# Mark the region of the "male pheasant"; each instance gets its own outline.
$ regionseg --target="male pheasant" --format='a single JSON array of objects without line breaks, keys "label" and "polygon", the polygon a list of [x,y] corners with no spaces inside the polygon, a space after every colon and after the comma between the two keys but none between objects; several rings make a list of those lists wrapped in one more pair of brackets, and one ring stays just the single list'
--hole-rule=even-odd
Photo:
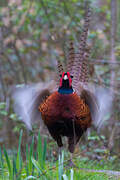
[{"label": "male pheasant", "polygon": [[[77,54],[76,52],[75,54],[73,44],[71,41],[70,46],[69,55],[67,65],[67,72],[63,72],[63,68],[62,64],[58,61],[58,70],[60,78],[58,90],[51,94],[39,107],[39,111],[41,112],[42,118],[49,131],[51,135],[57,143],[59,147],[63,146],[62,140],[62,136],[66,136],[68,139],[68,148],[71,153],[75,152],[74,151],[75,146],[78,142],[80,138],[83,134],[91,125],[92,119],[95,115],[98,109],[97,101],[96,100],[94,96],[94,95],[84,88],[82,83],[87,84],[88,78],[87,63],[88,53],[84,50],[86,50],[86,42],[89,23],[90,15],[90,11],[88,7],[86,15],[85,20],[85,22],[82,35],[81,36],[81,41],[79,45],[79,49]],[[72,78],[73,80],[73,87],[72,84]]]},{"label": "male pheasant", "polygon": [[63,146],[62,140],[62,136],[66,136],[68,139],[68,148],[71,153],[73,153],[76,145],[80,138],[83,134],[91,125],[93,122],[97,126],[101,123],[104,116],[110,109],[111,104],[111,100],[109,97],[108,89],[107,91],[98,87],[94,91],[92,86],[89,86],[88,79],[89,74],[88,73],[88,64],[89,51],[86,51],[87,47],[87,42],[86,44],[87,38],[88,30],[90,19],[90,11],[87,7],[87,12],[85,17],[85,21],[78,48],[78,52],[76,54],[72,41],[70,44],[69,54],[67,62],[66,73],[62,65],[58,60],[58,74],[59,74],[57,82],[53,81],[47,84],[42,84],[24,87],[16,91],[13,96],[15,101],[14,105],[16,113],[23,117],[21,118],[26,124],[29,129],[32,129],[32,125],[36,122],[40,121],[40,111],[41,113],[42,119],[44,123],[47,127],[51,135],[57,143],[59,147]]},{"label": "male pheasant", "polygon": [[60,85],[57,91],[51,94],[39,107],[39,109],[42,115],[42,118],[49,131],[51,135],[57,143],[59,147],[63,146],[62,141],[62,136],[67,136],[68,138],[68,148],[71,153],[73,153],[75,145],[79,140],[82,135],[87,129],[91,124],[92,118],[91,120],[91,115],[90,110],[88,106],[83,99],[79,96],[74,91],[72,87],[72,80],[69,72],[65,73],[64,71],[60,80]]}]

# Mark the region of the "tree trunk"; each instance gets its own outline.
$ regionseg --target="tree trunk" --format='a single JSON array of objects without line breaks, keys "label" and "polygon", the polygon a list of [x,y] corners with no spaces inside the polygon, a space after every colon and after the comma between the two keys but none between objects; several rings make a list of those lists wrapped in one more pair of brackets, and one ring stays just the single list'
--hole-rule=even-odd
[{"label": "tree trunk", "polygon": [[[111,81],[110,85],[111,91],[114,92],[116,84],[115,80],[116,80],[115,64],[116,63],[115,48],[115,43],[117,31],[117,0],[111,0],[111,38],[110,36],[111,41],[110,46],[111,44],[111,53],[110,51],[111,57],[110,62],[111,60],[112,66],[110,67],[111,69],[111,79],[110,83]],[[114,135],[116,131],[115,132],[116,126],[115,128],[116,124],[115,120],[116,115],[115,117],[115,112],[113,112],[112,121],[111,120],[112,124],[110,132],[111,131],[110,135],[111,134],[109,139],[109,143],[108,146],[110,150],[114,147]],[[114,96],[114,108],[115,106],[116,100]]]}]

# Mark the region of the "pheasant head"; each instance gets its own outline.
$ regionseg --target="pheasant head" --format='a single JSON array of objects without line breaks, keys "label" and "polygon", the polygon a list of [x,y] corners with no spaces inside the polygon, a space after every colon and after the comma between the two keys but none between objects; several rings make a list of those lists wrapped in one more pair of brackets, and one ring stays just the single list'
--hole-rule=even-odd
[{"label": "pheasant head", "polygon": [[60,84],[58,90],[59,93],[62,94],[69,94],[73,93],[72,82],[73,75],[72,77],[69,72],[63,72],[60,79]]}]

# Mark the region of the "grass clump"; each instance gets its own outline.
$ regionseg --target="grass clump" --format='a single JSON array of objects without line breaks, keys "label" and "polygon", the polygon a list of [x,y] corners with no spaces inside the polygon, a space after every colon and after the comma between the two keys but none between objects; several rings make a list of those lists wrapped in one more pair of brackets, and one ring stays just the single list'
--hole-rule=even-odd
[{"label": "grass clump", "polygon": [[41,136],[39,132],[38,135],[38,139],[36,151],[36,153],[34,149],[34,138],[33,136],[32,141],[30,146],[29,148],[27,144],[26,146],[26,150],[25,159],[24,161],[21,154],[21,148],[22,136],[23,132],[22,131],[20,132],[19,143],[17,153],[13,153],[13,155],[9,155],[4,146],[2,150],[0,148],[0,180],[8,180],[6,179],[13,180],[27,180],[31,179],[50,180],[79,180],[77,179],[86,180],[108,180],[109,178],[114,179],[112,176],[109,176],[104,173],[93,172],[89,172],[84,169],[104,169],[108,166],[106,165],[105,164],[105,168],[95,162],[90,161],[83,159],[80,157],[74,158],[74,163],[76,164],[77,168],[72,168],[68,167],[68,160],[64,159],[65,154],[62,151],[62,155],[55,161],[49,160],[47,157],[47,142],[45,137],[43,141]]}]

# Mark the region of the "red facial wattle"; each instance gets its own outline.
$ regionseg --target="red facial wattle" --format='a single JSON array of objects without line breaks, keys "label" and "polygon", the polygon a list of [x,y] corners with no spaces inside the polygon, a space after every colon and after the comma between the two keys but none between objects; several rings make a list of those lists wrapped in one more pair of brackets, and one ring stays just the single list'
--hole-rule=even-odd
[{"label": "red facial wattle", "polygon": [[62,86],[62,82],[65,72],[64,73],[63,71],[62,76],[60,79],[60,88]]},{"label": "red facial wattle", "polygon": [[[73,86],[72,85],[72,80],[69,72],[67,72],[67,76],[69,81],[69,87]],[[62,74],[62,77],[60,79],[60,87],[62,87],[62,81],[64,77],[65,73],[64,71]]]}]

